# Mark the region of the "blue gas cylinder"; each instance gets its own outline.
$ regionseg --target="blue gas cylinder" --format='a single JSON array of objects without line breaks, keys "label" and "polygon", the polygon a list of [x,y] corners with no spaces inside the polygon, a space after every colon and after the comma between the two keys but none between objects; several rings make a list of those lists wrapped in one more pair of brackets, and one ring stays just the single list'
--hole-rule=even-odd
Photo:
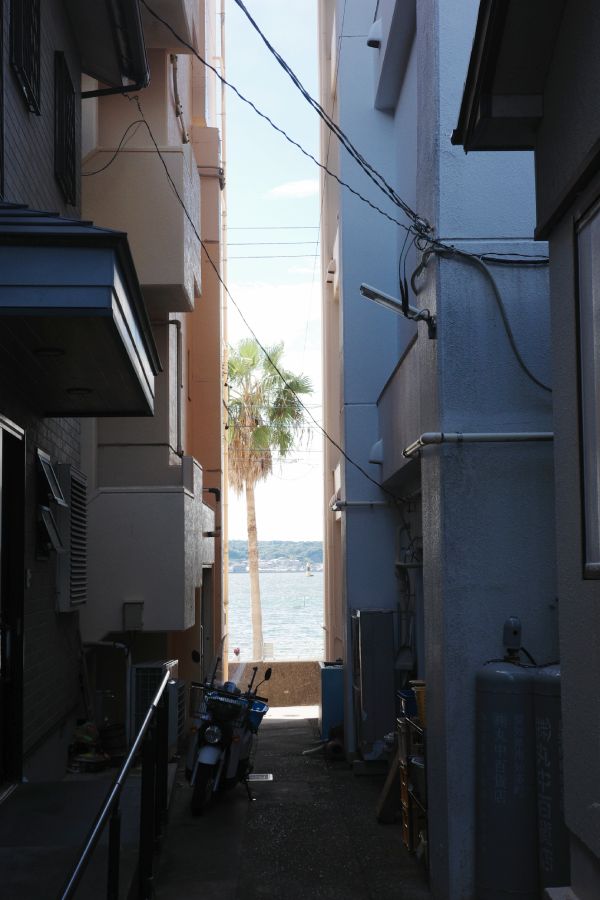
[{"label": "blue gas cylinder", "polygon": [[535,748],[540,881],[542,888],[566,886],[570,884],[569,834],[564,819],[561,697],[560,688],[560,666],[554,665],[538,668],[534,673]]},{"label": "blue gas cylinder", "polygon": [[539,891],[535,775],[535,742],[532,669],[506,660],[487,663],[476,675],[476,897],[481,900],[538,900]]}]

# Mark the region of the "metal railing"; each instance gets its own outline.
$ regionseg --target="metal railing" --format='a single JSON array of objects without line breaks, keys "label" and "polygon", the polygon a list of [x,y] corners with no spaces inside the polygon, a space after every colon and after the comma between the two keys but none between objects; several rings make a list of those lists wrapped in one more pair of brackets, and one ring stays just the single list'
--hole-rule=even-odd
[{"label": "metal railing", "polygon": [[107,824],[109,825],[106,900],[119,900],[121,836],[120,798],[126,780],[140,749],[142,763],[137,878],[137,892],[129,895],[140,900],[149,900],[153,895],[153,875],[154,855],[158,840],[166,823],[167,804],[168,742],[168,717],[166,687],[171,677],[167,671],[150,706],[133,744],[86,838],[77,862],[56,900],[65,900],[74,897],[94,851]]}]

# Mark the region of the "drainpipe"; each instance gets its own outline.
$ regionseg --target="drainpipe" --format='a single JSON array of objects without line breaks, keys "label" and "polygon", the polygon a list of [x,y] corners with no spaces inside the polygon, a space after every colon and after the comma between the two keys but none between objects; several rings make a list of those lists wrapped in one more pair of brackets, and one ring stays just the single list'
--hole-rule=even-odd
[{"label": "drainpipe", "polygon": [[175,116],[179,119],[182,132],[182,143],[187,144],[190,140],[188,132],[186,128],[183,112],[183,109],[178,89],[178,58],[176,54],[170,54],[170,59],[172,66],[172,78],[175,106]]},{"label": "drainpipe", "polygon": [[150,74],[148,69],[146,73],[141,80],[129,85],[118,87],[99,89],[81,92],[80,96],[81,100],[119,94],[125,94],[142,90],[148,87],[150,79]]},{"label": "drainpipe", "polygon": [[537,442],[552,441],[554,436],[552,432],[541,432],[471,433],[449,432],[428,432],[423,434],[402,451],[404,457],[410,458],[419,452],[421,448],[425,446],[446,443],[482,443],[523,442]]},{"label": "drainpipe", "polygon": [[176,327],[177,331],[177,448],[176,452],[178,456],[183,457],[182,432],[182,398],[183,380],[182,337],[181,322],[178,320],[169,320],[168,325]]},{"label": "drainpipe", "polygon": [[387,501],[351,500],[334,500],[331,505],[332,511],[340,511],[346,508],[353,507],[390,507],[396,505],[392,502]]}]

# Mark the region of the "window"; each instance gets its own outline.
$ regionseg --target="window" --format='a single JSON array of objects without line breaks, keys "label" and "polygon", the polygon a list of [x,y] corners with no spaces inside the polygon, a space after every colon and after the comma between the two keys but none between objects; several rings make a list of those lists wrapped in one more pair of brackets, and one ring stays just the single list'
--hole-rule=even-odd
[{"label": "window", "polygon": [[76,134],[75,111],[75,92],[63,52],[55,52],[55,122],[54,145],[54,168],[57,181],[67,202],[73,206],[76,202]]},{"label": "window", "polygon": [[41,495],[47,494],[48,499],[55,501],[58,505],[66,507],[67,505],[56,474],[51,462],[50,456],[38,448],[37,453],[39,466],[39,470],[41,474],[40,487],[40,491]]},{"label": "window", "polygon": [[50,552],[54,551],[58,553],[63,553],[65,549],[61,539],[58,527],[52,512],[49,507],[40,506],[39,510],[37,544],[37,557],[43,559],[47,558]]},{"label": "window", "polygon": [[17,76],[28,109],[35,114],[40,115],[40,0],[11,0],[10,11],[10,50],[11,64]]},{"label": "window", "polygon": [[581,460],[581,472],[584,536],[584,576],[600,578],[600,201],[578,223],[577,231],[579,326]]}]

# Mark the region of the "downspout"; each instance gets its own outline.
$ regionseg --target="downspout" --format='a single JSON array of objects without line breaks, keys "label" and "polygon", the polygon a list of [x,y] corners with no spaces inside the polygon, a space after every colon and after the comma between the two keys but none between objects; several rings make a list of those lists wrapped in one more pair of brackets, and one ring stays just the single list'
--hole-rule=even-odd
[{"label": "downspout", "polygon": [[182,132],[182,143],[185,144],[189,143],[190,139],[185,123],[182,104],[180,98],[178,87],[178,57],[175,53],[170,54],[170,59],[172,66],[172,79],[175,107],[175,116],[179,119]]},{"label": "downspout", "polygon": [[[222,576],[221,617],[221,632],[224,637],[223,667],[224,677],[228,678],[228,667],[229,641],[228,636],[229,616],[229,457],[227,440],[228,374],[228,313],[227,296],[224,286],[228,284],[227,238],[228,214],[226,185],[223,179],[222,185],[221,218],[220,266],[222,274],[222,285],[220,291],[222,307],[222,375],[223,380],[222,399],[222,438],[223,468],[221,520]],[[225,85],[222,80],[220,93],[221,109],[221,166],[225,172],[227,165],[227,101]],[[226,78],[226,53],[225,30],[226,0],[220,0],[220,41],[221,75]]]},{"label": "downspout", "polygon": [[141,80],[129,85],[118,87],[99,89],[81,92],[80,97],[82,99],[94,98],[118,94],[125,94],[138,91],[148,87],[150,80],[150,74],[148,68],[145,75]]},{"label": "downspout", "polygon": [[176,452],[178,456],[183,457],[182,430],[182,401],[183,379],[183,364],[182,335],[181,322],[178,320],[169,320],[168,325],[176,327],[177,331],[177,447]]},{"label": "downspout", "polygon": [[515,442],[543,442],[552,441],[554,437],[553,432],[515,432],[497,433],[493,432],[485,433],[435,432],[428,432],[422,434],[402,451],[404,457],[410,458],[419,452],[423,446],[436,445],[444,443],[492,443]]}]

